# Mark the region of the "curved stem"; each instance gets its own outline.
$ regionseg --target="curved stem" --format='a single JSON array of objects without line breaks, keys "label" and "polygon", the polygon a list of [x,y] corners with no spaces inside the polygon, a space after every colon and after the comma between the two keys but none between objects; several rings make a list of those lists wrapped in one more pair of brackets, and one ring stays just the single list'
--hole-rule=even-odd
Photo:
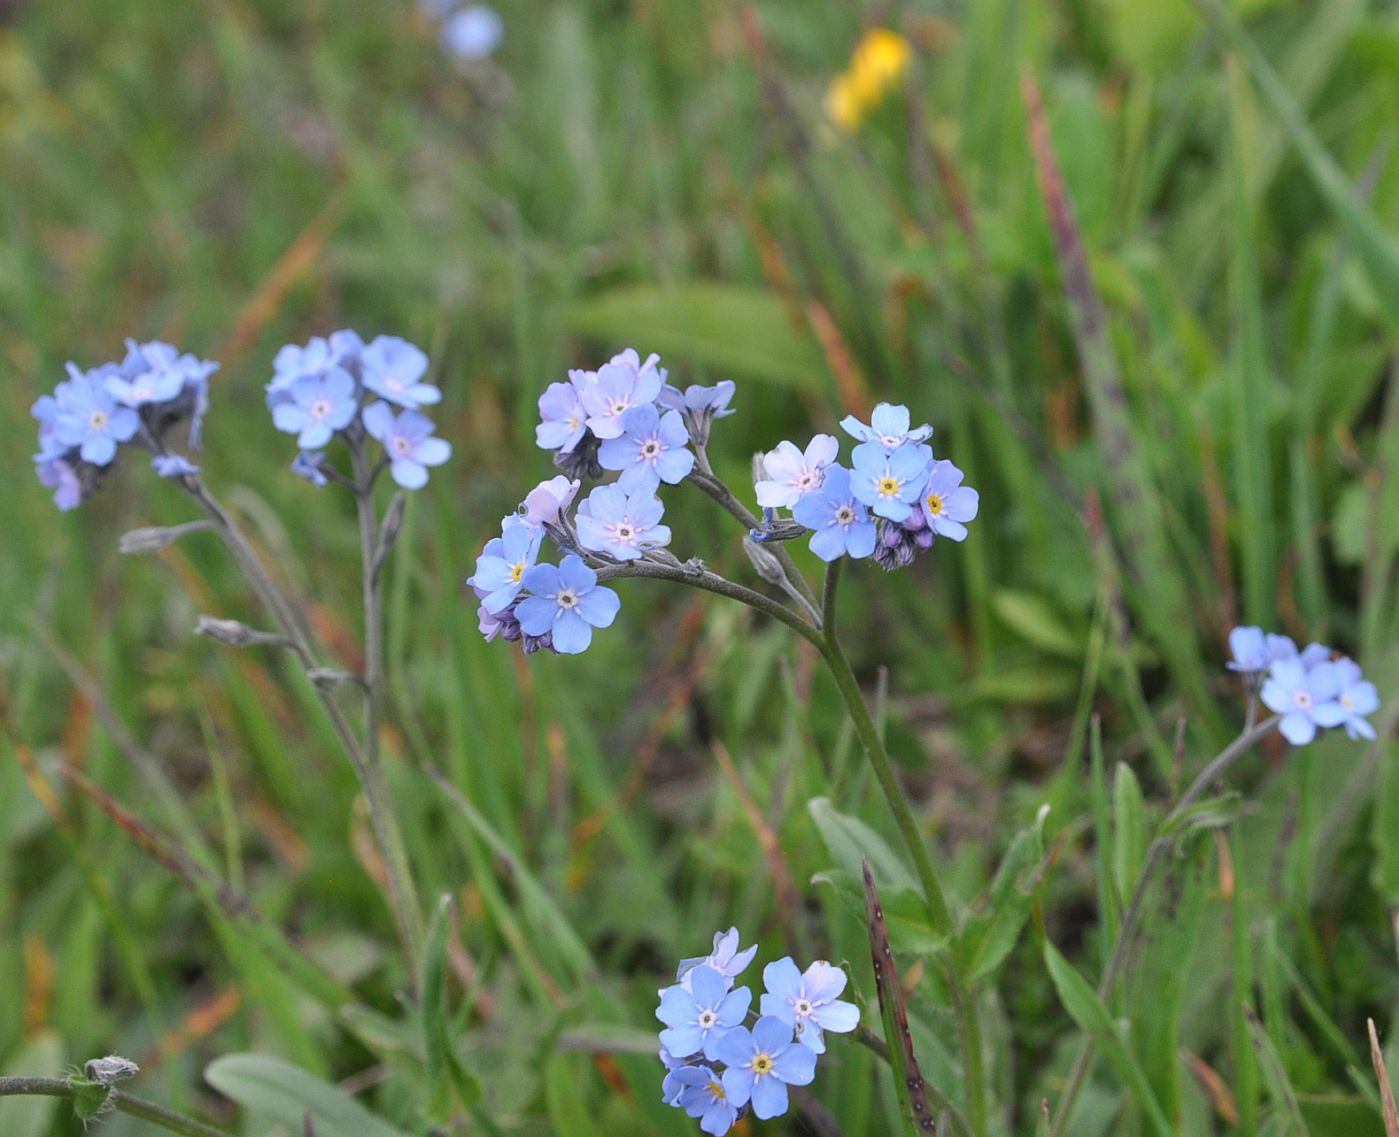
[{"label": "curved stem", "polygon": [[[232,1137],[229,1132],[144,1099],[113,1089],[108,1092],[107,1100],[115,1110],[148,1121],[182,1137]],[[74,1099],[87,1085],[79,1085],[68,1079],[25,1077],[0,1077],[0,1096],[44,1096]]]},{"label": "curved stem", "polygon": [[741,602],[778,620],[791,628],[818,648],[824,651],[824,642],[818,630],[790,609],[767,596],[707,570],[691,571],[679,566],[672,566],[646,560],[637,560],[615,565],[604,565],[596,570],[600,582],[632,577],[641,577],[671,581],[708,591]]},{"label": "curved stem", "polygon": [[[1251,724],[1201,771],[1162,821],[1160,833],[1151,844],[1130,901],[1123,915],[1120,932],[1103,972],[1097,991],[1099,999],[1106,1002],[1125,967],[1145,904],[1146,895],[1157,870],[1177,837],[1172,827],[1192,804],[1204,793],[1241,757],[1277,729],[1281,717],[1274,715],[1255,724]],[[1060,1137],[1066,1130],[1078,1096],[1085,1081],[1094,1051],[1094,1042],[1091,1036],[1084,1039],[1074,1063],[1057,1111],[1051,1137]]]},{"label": "curved stem", "polygon": [[362,434],[351,444],[352,464],[360,537],[365,635],[365,721],[361,783],[369,809],[371,822],[385,859],[389,887],[401,938],[408,955],[406,962],[410,987],[415,985],[421,949],[421,913],[404,842],[382,767],[379,742],[386,700],[382,590],[382,575],[376,568],[378,527],[373,498],[373,483],[383,465],[371,470],[364,449],[364,438]]},{"label": "curved stem", "polygon": [[[714,473],[703,448],[697,448],[697,470],[687,478],[741,523],[747,531],[761,527],[761,520],[746,507]],[[788,552],[778,543],[770,547],[788,579],[808,603],[815,606],[816,598],[806,577],[798,571]]]},{"label": "curved stem", "polygon": [[[914,864],[931,927],[937,933],[955,941],[956,925],[936,870],[888,754],[860,690],[855,676],[837,634],[836,599],[842,562],[838,559],[828,564],[822,596],[822,632],[818,646],[839,689],[860,742],[896,822],[905,847]],[[945,960],[945,976],[960,1029],[967,1105],[973,1133],[985,1132],[985,1092],[980,1029],[972,994],[961,982],[954,943]]]}]

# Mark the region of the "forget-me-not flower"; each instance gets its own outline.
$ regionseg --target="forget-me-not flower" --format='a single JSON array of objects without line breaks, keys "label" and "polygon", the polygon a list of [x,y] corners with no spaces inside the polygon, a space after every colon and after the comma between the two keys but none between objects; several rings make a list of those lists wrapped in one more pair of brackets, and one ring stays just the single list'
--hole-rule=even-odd
[{"label": "forget-me-not flower", "polygon": [[823,1030],[846,1033],[858,1027],[860,1015],[857,1005],[838,999],[847,984],[845,971],[823,960],[814,961],[803,974],[789,956],[766,965],[763,975],[766,990],[760,1001],[761,1014],[779,1019],[793,1028],[798,1042],[819,1054],[825,1051]]},{"label": "forget-me-not flower", "polygon": [[122,365],[106,377],[106,389],[123,405],[133,407],[155,402],[166,402],[179,396],[184,391],[186,376],[184,361],[197,362],[190,356],[182,357],[175,347],[157,340],[143,345],[128,340],[128,354]]},{"label": "forget-me-not flower", "polygon": [[588,416],[585,423],[598,439],[605,440],[619,437],[623,432],[623,417],[633,408],[651,405],[658,398],[665,374],[658,366],[659,356],[653,353],[643,363],[634,349],[626,349],[599,368],[594,379],[580,390],[582,404]]},{"label": "forget-me-not flower", "polygon": [[498,48],[503,39],[504,25],[502,18],[491,8],[483,4],[472,4],[447,17],[440,30],[440,40],[446,50],[460,59],[469,60],[480,60],[488,57]]},{"label": "forget-me-not flower", "polygon": [[412,410],[439,402],[442,394],[437,387],[421,381],[429,366],[428,357],[421,349],[400,337],[379,335],[361,352],[362,380],[365,388],[400,407]]},{"label": "forget-me-not flower", "polygon": [[517,619],[524,632],[535,637],[552,633],[553,648],[563,654],[580,654],[590,645],[593,628],[606,628],[612,624],[621,605],[615,591],[598,583],[597,574],[576,555],[570,554],[564,557],[560,565],[540,564],[527,571],[524,577],[524,587],[531,595],[520,601],[516,610]]},{"label": "forget-me-not flower", "polygon": [[871,442],[877,444],[887,453],[892,453],[905,443],[922,443],[933,434],[933,428],[927,424],[911,429],[910,413],[906,406],[879,402],[873,413],[870,424],[865,424],[853,416],[848,416],[839,424],[847,433],[861,442]]},{"label": "forget-me-not flower", "polygon": [[1227,668],[1245,674],[1263,672],[1277,660],[1296,657],[1298,652],[1294,641],[1288,636],[1266,633],[1258,626],[1240,626],[1230,631],[1228,640],[1233,660],[1225,664]]},{"label": "forget-me-not flower", "polygon": [[508,607],[520,593],[526,572],[535,565],[541,545],[542,529],[530,526],[514,514],[502,519],[502,534],[488,542],[477,561],[474,575],[466,581],[481,595],[482,607],[493,616]]},{"label": "forget-me-not flower", "polygon": [[662,389],[658,400],[662,406],[668,409],[716,418],[726,417],[736,413],[729,404],[737,388],[732,380],[724,380],[712,386],[690,385],[683,391],[667,383]]},{"label": "forget-me-not flower", "polygon": [[716,1059],[725,1063],[723,1086],[728,1100],[737,1108],[751,1101],[754,1114],[762,1120],[782,1115],[788,1108],[788,1085],[808,1085],[813,1079],[817,1056],[814,1051],[793,1041],[793,1027],[774,1016],[762,1016],[751,1031],[742,1026],[737,1026],[725,1034],[716,1047]]},{"label": "forget-me-not flower", "polygon": [[421,488],[428,480],[427,467],[442,465],[451,455],[451,444],[433,435],[434,427],[430,420],[415,411],[406,410],[395,416],[388,404],[380,402],[367,407],[363,413],[364,426],[370,435],[381,442],[390,460],[390,473],[396,483],[407,490]]},{"label": "forget-me-not flower", "polygon": [[41,460],[35,469],[41,484],[54,489],[53,501],[59,510],[66,512],[76,508],[83,500],[83,482],[76,467],[72,463],[61,457],[49,457]]},{"label": "forget-me-not flower", "polygon": [[598,460],[602,468],[621,472],[618,484],[629,493],[655,491],[661,482],[677,484],[692,471],[695,455],[687,449],[689,435],[681,415],[673,410],[660,416],[654,406],[647,405],[628,410],[622,418],[622,433],[603,442],[598,453]]},{"label": "forget-me-not flower", "polygon": [[637,560],[647,549],[666,546],[672,537],[670,527],[660,524],[664,508],[652,489],[643,489],[629,494],[620,482],[595,488],[579,508],[575,518],[579,544],[590,551],[607,553],[620,561]]},{"label": "forget-me-not flower", "polygon": [[700,1119],[700,1129],[713,1137],[721,1137],[733,1126],[739,1112],[729,1100],[722,1082],[722,1076],[708,1065],[696,1064],[678,1068],[666,1076],[679,1090],[668,1103],[684,1109],[689,1117]]},{"label": "forget-me-not flower", "polygon": [[561,474],[552,478],[542,481],[526,496],[519,509],[519,514],[524,523],[536,528],[548,524],[557,524],[562,510],[566,509],[576,496],[582,483],[577,479],[569,479]]},{"label": "forget-me-not flower", "polygon": [[1380,703],[1375,685],[1371,682],[1363,679],[1361,668],[1352,659],[1344,658],[1335,662],[1334,666],[1339,688],[1337,700],[1345,714],[1343,724],[1349,738],[1373,740],[1377,737],[1375,729],[1364,717],[1378,710]]},{"label": "forget-me-not flower", "polygon": [[794,520],[814,532],[810,542],[810,550],[823,560],[829,562],[847,554],[854,558],[868,557],[875,551],[876,525],[869,517],[865,507],[853,494],[850,472],[836,463],[826,468],[822,488],[804,495],[792,509]]},{"label": "forget-me-not flower", "polygon": [[106,381],[111,372],[111,364],[85,374],[69,364],[71,380],[59,386],[53,414],[53,439],[67,447],[77,447],[83,460],[97,466],[109,465],[115,456],[118,444],[130,440],[139,428],[140,420],[136,410],[120,404],[107,388]]},{"label": "forget-me-not flower", "polygon": [[968,533],[964,523],[975,518],[979,507],[979,494],[975,489],[961,485],[965,474],[948,459],[933,462],[928,480],[920,494],[920,506],[924,519],[931,530],[938,535],[957,541],[963,540]]},{"label": "forget-me-not flower", "polygon": [[192,476],[199,473],[199,467],[191,462],[182,455],[169,453],[155,455],[152,459],[151,464],[155,472],[162,477]]},{"label": "forget-me-not flower", "polygon": [[912,512],[926,483],[932,459],[932,450],[925,445],[908,443],[887,452],[879,442],[871,441],[856,446],[852,454],[851,488],[854,495],[877,515],[896,522],[904,521]]},{"label": "forget-me-not flower", "polygon": [[764,455],[762,462],[767,478],[756,483],[755,487],[758,504],[765,508],[792,507],[802,496],[821,487],[825,471],[836,459],[839,445],[836,437],[819,433],[808,444],[804,452],[790,441],[783,441],[773,450]]},{"label": "forget-me-not flower", "polygon": [[304,375],[293,381],[285,390],[288,400],[272,406],[274,423],[279,430],[298,435],[298,445],[304,450],[319,448],[327,444],[335,432],[344,428],[354,419],[358,406],[355,380],[343,368],[332,366],[323,372]]},{"label": "forget-me-not flower", "polygon": [[707,956],[682,959],[677,969],[677,982],[688,987],[688,974],[701,965],[707,966],[720,973],[731,983],[750,963],[757,950],[756,944],[740,950],[740,935],[736,927],[731,926],[727,931],[714,933],[711,953]]},{"label": "forget-me-not flower", "polygon": [[1313,741],[1318,727],[1333,727],[1341,725],[1348,717],[1345,709],[1338,700],[1341,687],[1335,665],[1329,662],[1320,663],[1308,670],[1299,658],[1280,660],[1274,663],[1261,689],[1261,700],[1272,710],[1282,715],[1280,731],[1294,745],[1304,745]]},{"label": "forget-me-not flower", "polygon": [[551,383],[537,401],[542,421],[535,427],[537,446],[562,453],[571,453],[587,432],[587,413],[581,400],[581,392],[594,376],[588,372],[574,370],[569,372],[569,381]]},{"label": "forget-me-not flower", "polygon": [[660,1043],[676,1058],[685,1058],[703,1051],[705,1058],[714,1059],[716,1046],[725,1033],[743,1022],[751,1002],[751,991],[744,986],[730,990],[726,977],[708,966],[700,966],[691,971],[689,989],[678,984],[662,990],[656,1016],[667,1025],[659,1034]]},{"label": "forget-me-not flower", "polygon": [[326,455],[324,451],[301,451],[291,464],[291,470],[314,486],[321,487],[327,484],[328,478],[321,467]]}]

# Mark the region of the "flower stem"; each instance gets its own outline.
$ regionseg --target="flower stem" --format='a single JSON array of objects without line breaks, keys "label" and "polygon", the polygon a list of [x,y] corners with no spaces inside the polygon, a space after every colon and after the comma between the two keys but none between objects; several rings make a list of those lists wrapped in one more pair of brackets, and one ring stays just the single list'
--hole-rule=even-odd
[{"label": "flower stem", "polygon": [[[1191,805],[1204,793],[1240,758],[1276,729],[1280,719],[1273,715],[1256,724],[1250,723],[1238,737],[1209,763],[1193,781],[1163,820],[1158,835],[1150,846],[1139,878],[1123,917],[1119,934],[1099,982],[1097,992],[1099,999],[1106,1003],[1125,966],[1145,904],[1146,895],[1156,872],[1179,834],[1173,828]],[[1051,1137],[1059,1137],[1066,1132],[1077,1098],[1087,1076],[1094,1050],[1094,1041],[1090,1035],[1083,1040],[1058,1107]]]},{"label": "flower stem", "polygon": [[[889,757],[837,634],[836,599],[842,561],[838,559],[828,564],[822,598],[822,627],[818,646],[839,689],[863,749],[882,790],[918,876],[929,921],[934,932],[955,941],[957,928],[936,870]],[[972,992],[963,984],[958,969],[956,946],[953,942],[944,966],[954,1012],[960,1027],[967,1108],[973,1133],[985,1132],[985,1091],[980,1028]]]},{"label": "flower stem", "polygon": [[422,944],[421,913],[402,834],[397,821],[380,756],[379,739],[386,697],[382,587],[382,575],[376,562],[378,527],[373,498],[373,483],[379,469],[370,470],[362,434],[352,442],[351,450],[361,547],[365,636],[365,712],[363,762],[357,770],[369,809],[371,823],[383,855],[400,935],[407,953],[407,966],[410,985],[416,981]]},{"label": "flower stem", "polygon": [[[406,961],[410,987],[416,982],[419,942],[416,897],[407,869],[402,839],[393,816],[378,761],[377,728],[362,743],[332,691],[317,683],[311,684],[356,772],[369,805],[372,826],[388,870],[398,932],[409,955]],[[317,649],[297,607],[274,580],[251,545],[226,509],[194,475],[177,479],[186,491],[199,503],[256,592],[276,619],[304,671],[310,673],[319,667]],[[378,627],[377,656],[382,661],[382,616],[376,587],[374,620],[366,609],[366,628]],[[373,556],[373,501],[369,502],[370,552]],[[366,750],[372,741],[374,758],[371,764]],[[365,511],[361,505],[362,549]],[[376,656],[367,649],[368,659]]]},{"label": "flower stem", "polygon": [[[109,1091],[108,1102],[116,1110],[157,1125],[170,1132],[186,1137],[231,1137],[228,1131],[210,1125],[147,1100],[114,1089]],[[82,1088],[69,1079],[26,1077],[0,1077],[0,1097],[13,1096],[44,1096],[74,1099]]]}]

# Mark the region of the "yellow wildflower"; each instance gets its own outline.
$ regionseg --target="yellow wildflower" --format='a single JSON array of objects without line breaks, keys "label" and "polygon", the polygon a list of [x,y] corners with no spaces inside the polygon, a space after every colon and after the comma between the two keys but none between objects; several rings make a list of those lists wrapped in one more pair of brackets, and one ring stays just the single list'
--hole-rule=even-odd
[{"label": "yellow wildflower", "polygon": [[855,131],[866,116],[899,83],[907,69],[911,56],[911,46],[904,37],[888,29],[874,28],[865,34],[854,50],[849,68],[832,81],[826,94],[826,113],[836,125],[847,132]]}]

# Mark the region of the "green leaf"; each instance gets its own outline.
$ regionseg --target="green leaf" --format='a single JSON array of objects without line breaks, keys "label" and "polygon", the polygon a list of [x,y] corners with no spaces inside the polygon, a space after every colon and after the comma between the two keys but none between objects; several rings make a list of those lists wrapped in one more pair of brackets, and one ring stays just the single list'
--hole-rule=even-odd
[{"label": "green leaf", "polygon": [[433,1120],[444,1122],[449,1120],[453,1111],[453,1098],[468,1109],[482,1101],[483,1091],[479,1080],[465,1068],[451,1040],[446,1002],[445,981],[446,942],[450,926],[448,918],[451,908],[451,894],[442,894],[436,907],[425,944],[420,987],[422,1002],[422,1021],[429,1082],[429,1113]]},{"label": "green leaf", "polygon": [[815,797],[808,802],[808,810],[829,852],[844,873],[852,880],[861,880],[863,861],[867,858],[882,883],[886,895],[917,890],[914,876],[901,858],[897,856],[884,839],[861,820],[837,811],[827,797]]},{"label": "green leaf", "polygon": [[992,609],[1000,620],[1021,639],[1047,653],[1076,661],[1082,658],[1086,645],[1086,636],[1075,635],[1052,606],[1040,596],[1019,590],[1002,589],[993,594],[990,601]]},{"label": "green leaf", "polygon": [[1096,1044],[1128,1088],[1157,1137],[1174,1137],[1174,1131],[1142,1070],[1124,1043],[1106,1008],[1092,988],[1053,945],[1046,940],[1044,947],[1045,962],[1061,1002],[1078,1025],[1095,1040]]},{"label": "green leaf", "polygon": [[699,363],[719,377],[738,375],[811,391],[823,389],[824,362],[815,344],[793,321],[782,301],[767,290],[748,286],[693,281],[663,288],[652,285],[625,286],[573,304],[565,315],[568,327],[614,345],[632,342],[639,328],[645,329],[646,347],[689,368]]},{"label": "green leaf", "polygon": [[1145,855],[1146,843],[1145,811],[1143,797],[1137,777],[1129,766],[1119,762],[1114,776],[1114,824],[1113,865],[1114,877],[1119,894],[1125,902],[1130,900],[1139,879]]},{"label": "green leaf", "polygon": [[317,1137],[410,1137],[405,1131],[391,1125],[333,1086],[294,1066],[274,1058],[252,1054],[233,1054],[218,1058],[205,1068],[205,1079],[217,1090],[244,1107],[282,1126],[292,1133],[303,1133],[305,1115],[311,1115]]},{"label": "green leaf", "polygon": [[1302,1115],[1296,1095],[1276,1047],[1252,1008],[1245,1004],[1243,1012],[1247,1022],[1249,1036],[1257,1053],[1264,1080],[1283,1126],[1279,1132],[1297,1137],[1306,1137],[1310,1130]]},{"label": "green leaf", "polygon": [[999,866],[985,905],[985,914],[969,920],[963,931],[962,945],[968,982],[976,983],[991,975],[1007,957],[1020,935],[1045,876],[1049,863],[1044,851],[1043,828],[1050,808],[1046,805],[1038,811],[1035,823],[1017,833]]}]

